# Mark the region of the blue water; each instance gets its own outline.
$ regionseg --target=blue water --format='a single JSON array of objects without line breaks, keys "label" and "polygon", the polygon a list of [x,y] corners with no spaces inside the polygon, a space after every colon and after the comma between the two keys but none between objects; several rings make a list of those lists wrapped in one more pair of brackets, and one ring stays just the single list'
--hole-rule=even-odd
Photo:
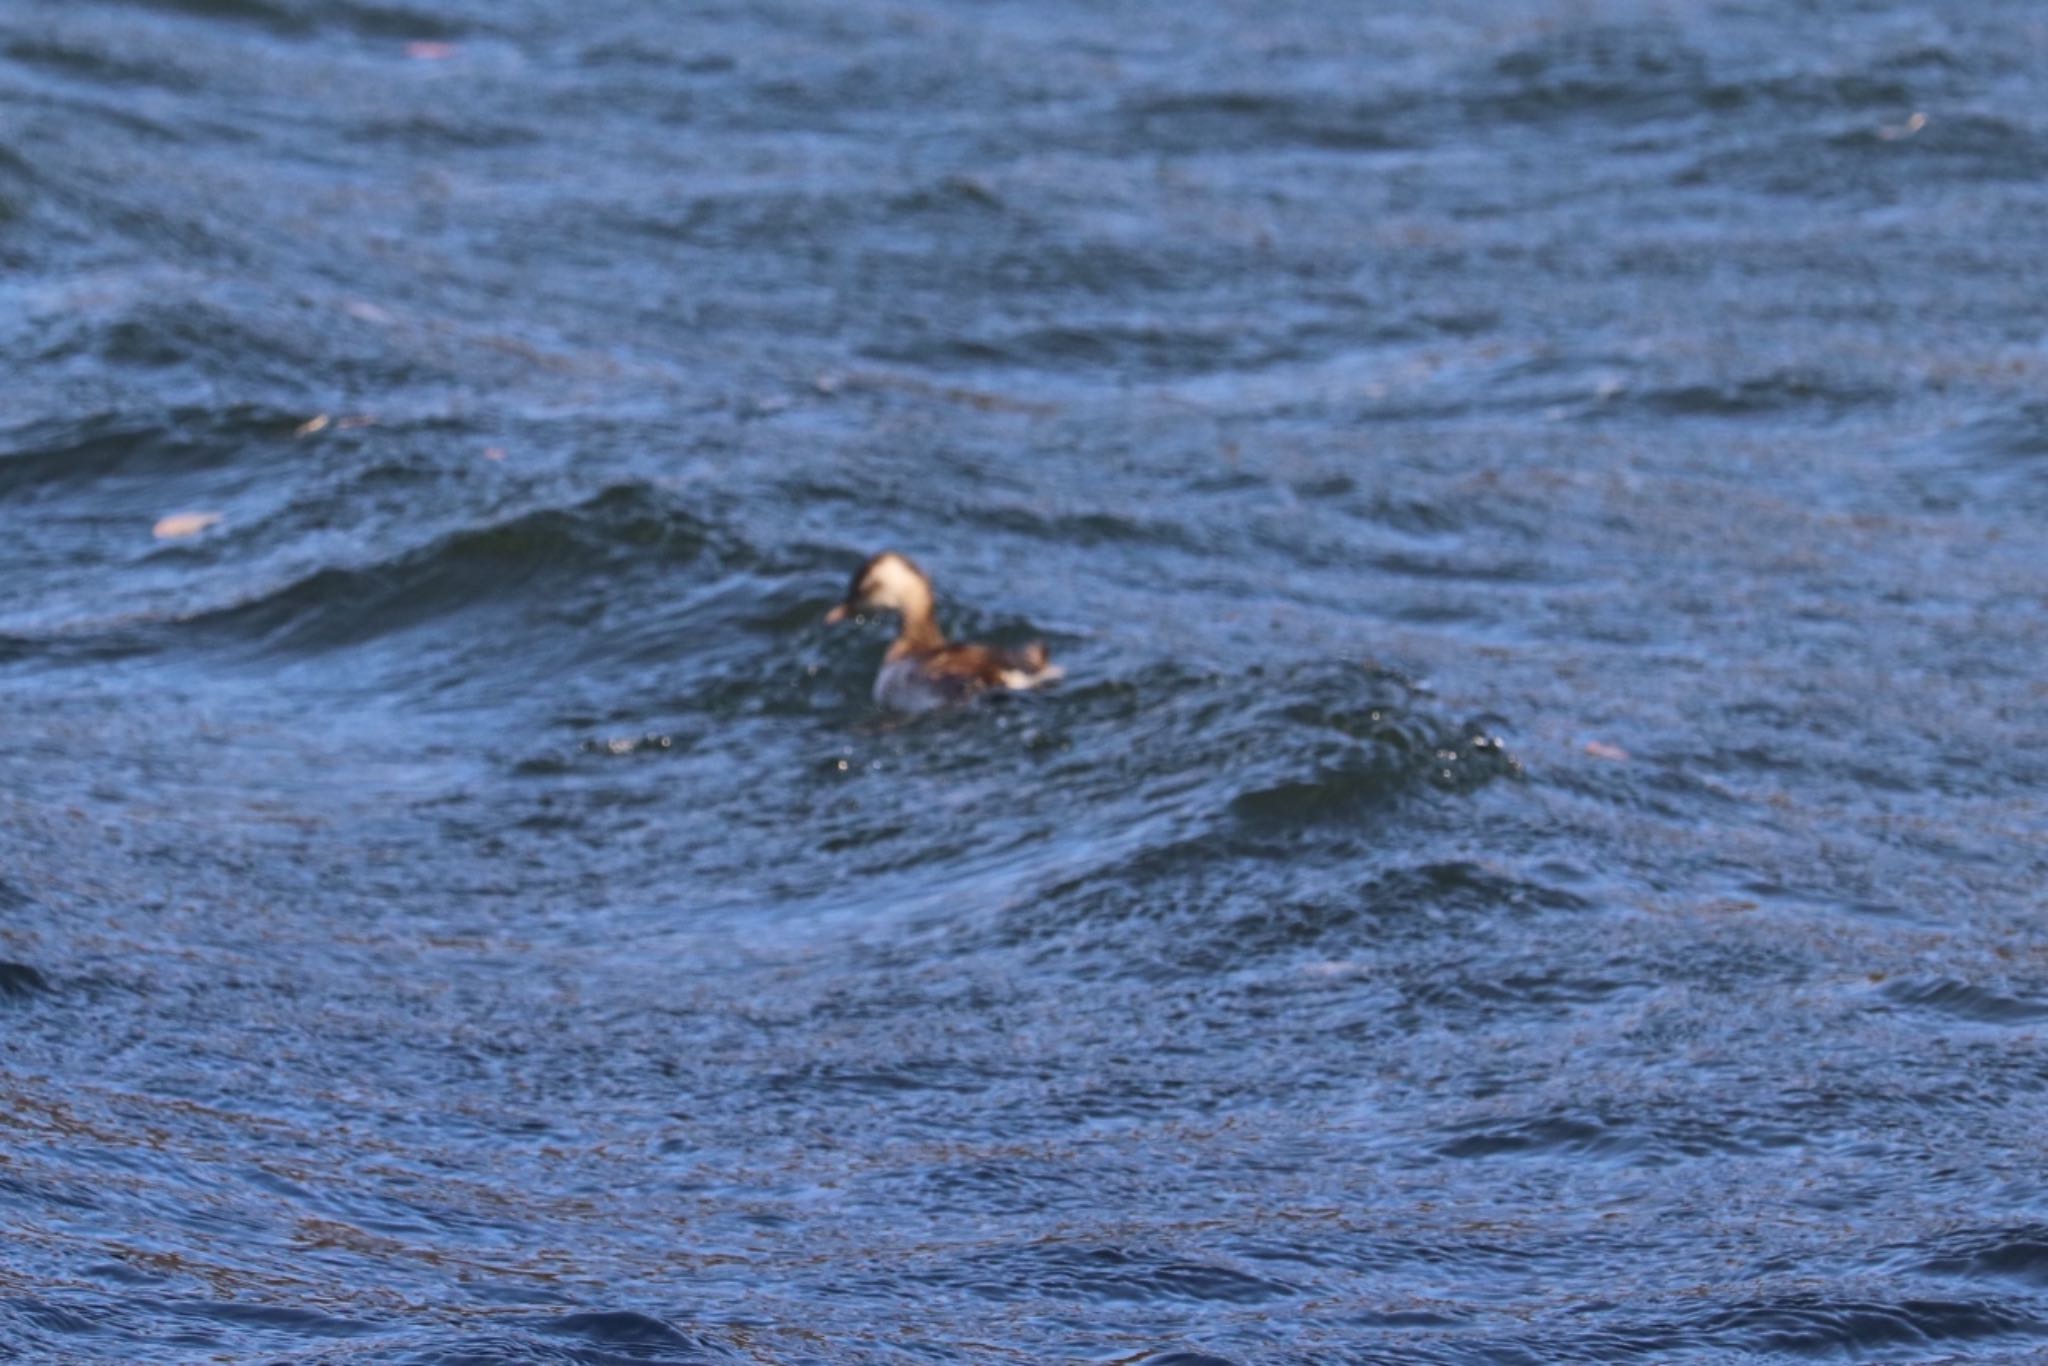
[{"label": "blue water", "polygon": [[[1503,1362],[1785,1359],[2033,1361],[2048,1350],[2048,816],[2048,560],[2048,26],[2033,3],[1642,3],[558,5],[532,0],[14,0],[0,6],[0,1168],[0,1356],[75,1362]],[[1069,675],[1055,691],[907,721],[868,701],[885,629],[820,623],[862,557],[893,546],[930,568],[957,634],[1048,644]]]}]

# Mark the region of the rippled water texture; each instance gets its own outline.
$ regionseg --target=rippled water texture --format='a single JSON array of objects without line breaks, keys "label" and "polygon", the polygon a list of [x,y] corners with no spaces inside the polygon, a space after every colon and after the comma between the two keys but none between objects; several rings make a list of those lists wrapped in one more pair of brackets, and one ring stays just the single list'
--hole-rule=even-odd
[{"label": "rippled water texture", "polygon": [[[2048,17],[2033,0],[1762,3],[566,4],[525,0],[15,0],[0,6],[0,1268],[0,1355],[56,1361],[1467,1363],[1767,1358],[2031,1361],[2048,1349],[2043,517],[2048,517]],[[1045,637],[1069,678],[1057,691],[905,723],[868,704],[882,630],[819,623],[861,556],[891,545],[933,568],[950,628],[1003,642]]]}]

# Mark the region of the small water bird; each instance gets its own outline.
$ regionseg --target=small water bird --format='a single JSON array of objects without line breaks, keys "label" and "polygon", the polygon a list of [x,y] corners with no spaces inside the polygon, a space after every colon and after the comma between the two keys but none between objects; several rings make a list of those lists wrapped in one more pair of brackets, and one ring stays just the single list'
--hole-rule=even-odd
[{"label": "small water bird", "polygon": [[936,621],[934,596],[928,576],[904,555],[888,550],[869,559],[853,575],[845,600],[826,613],[825,621],[832,625],[864,611],[895,612],[901,617],[898,635],[886,653],[872,693],[880,706],[900,711],[919,712],[963,703],[984,692],[1029,690],[1061,679],[1064,670],[1050,662],[1042,641],[1011,649],[976,643],[948,643]]}]

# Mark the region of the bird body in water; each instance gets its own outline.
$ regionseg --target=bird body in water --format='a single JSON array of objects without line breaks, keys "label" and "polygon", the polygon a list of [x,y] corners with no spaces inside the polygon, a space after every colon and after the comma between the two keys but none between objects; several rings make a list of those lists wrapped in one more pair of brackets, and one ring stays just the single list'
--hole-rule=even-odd
[{"label": "bird body in water", "polygon": [[1064,670],[1051,662],[1041,641],[1015,649],[976,643],[949,643],[938,625],[930,579],[907,557],[889,550],[870,558],[852,577],[845,600],[826,613],[826,623],[838,623],[864,611],[896,612],[901,620],[898,634],[886,653],[874,687],[875,702],[896,711],[920,712],[963,703],[989,691],[1027,691],[1060,679]]}]

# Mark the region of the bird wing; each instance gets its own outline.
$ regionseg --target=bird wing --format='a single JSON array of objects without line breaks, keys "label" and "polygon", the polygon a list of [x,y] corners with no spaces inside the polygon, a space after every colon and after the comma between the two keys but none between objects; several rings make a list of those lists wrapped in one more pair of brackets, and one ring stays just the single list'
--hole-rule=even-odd
[{"label": "bird wing", "polygon": [[993,687],[1014,687],[1017,676],[1032,677],[1043,673],[1048,667],[1048,655],[1043,643],[1034,643],[1014,650],[980,644],[964,643],[945,646],[927,657],[925,668],[934,681],[965,693]]}]

